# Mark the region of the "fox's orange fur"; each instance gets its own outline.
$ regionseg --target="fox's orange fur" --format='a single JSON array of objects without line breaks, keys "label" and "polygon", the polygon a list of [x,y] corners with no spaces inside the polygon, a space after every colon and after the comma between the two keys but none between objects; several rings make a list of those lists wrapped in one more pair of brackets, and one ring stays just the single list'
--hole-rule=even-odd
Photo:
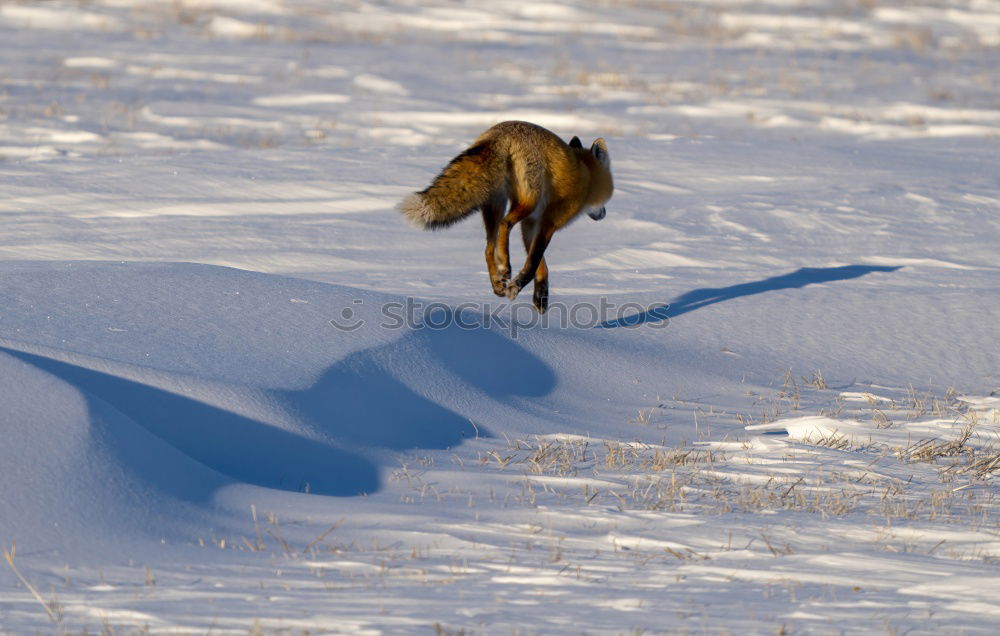
[{"label": "fox's orange fur", "polygon": [[[535,280],[534,305],[543,313],[548,305],[548,272],[543,254],[554,232],[585,211],[599,221],[604,215],[604,205],[614,192],[607,144],[600,138],[587,150],[575,136],[568,145],[547,129],[527,122],[509,121],[495,125],[480,135],[470,147],[452,160],[426,189],[405,198],[398,207],[409,220],[426,230],[447,227],[478,210],[482,212],[487,235],[486,260],[494,293],[513,299],[530,280]],[[525,265],[513,280],[509,280],[509,231],[519,222],[528,256]]]}]

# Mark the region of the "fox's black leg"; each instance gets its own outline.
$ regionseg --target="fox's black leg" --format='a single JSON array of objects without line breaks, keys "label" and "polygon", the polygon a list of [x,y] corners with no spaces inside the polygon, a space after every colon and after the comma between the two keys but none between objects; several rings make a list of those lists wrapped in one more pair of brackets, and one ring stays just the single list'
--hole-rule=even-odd
[{"label": "fox's black leg", "polygon": [[533,304],[540,313],[545,313],[548,307],[549,295],[548,269],[544,257],[540,263],[535,275],[533,297]]},{"label": "fox's black leg", "polygon": [[[548,270],[544,255],[539,262],[534,278],[534,284],[533,303],[536,309],[541,313],[545,313],[548,306]],[[538,228],[537,224],[529,217],[521,222],[522,238],[526,252],[530,253],[531,245],[537,233]]]},{"label": "fox's black leg", "polygon": [[507,298],[513,300],[522,288],[526,286],[535,276],[543,259],[545,250],[555,230],[553,225],[543,222],[539,226],[531,242],[526,261],[520,272],[507,287]]}]

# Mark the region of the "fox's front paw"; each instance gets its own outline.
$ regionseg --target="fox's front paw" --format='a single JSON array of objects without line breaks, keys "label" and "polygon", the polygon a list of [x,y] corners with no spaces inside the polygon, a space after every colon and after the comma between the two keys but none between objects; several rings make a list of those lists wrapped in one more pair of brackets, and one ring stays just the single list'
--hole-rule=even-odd
[{"label": "fox's front paw", "polygon": [[508,284],[506,288],[506,295],[509,300],[513,301],[516,297],[522,288],[523,287],[516,282],[518,281],[513,281]]},{"label": "fox's front paw", "polygon": [[499,279],[491,280],[492,287],[494,294],[500,297],[504,297],[507,292],[507,288],[509,281],[505,279]]},{"label": "fox's front paw", "polygon": [[548,285],[547,281],[540,283],[536,281],[535,283],[533,297],[533,303],[535,307],[540,314],[544,314],[548,307]]}]

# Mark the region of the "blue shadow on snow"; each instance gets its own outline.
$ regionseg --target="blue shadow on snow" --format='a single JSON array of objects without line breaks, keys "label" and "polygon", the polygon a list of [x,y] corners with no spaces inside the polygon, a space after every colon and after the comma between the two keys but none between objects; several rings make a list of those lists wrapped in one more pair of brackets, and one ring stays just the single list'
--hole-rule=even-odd
[{"label": "blue shadow on snow", "polygon": [[[379,482],[375,466],[368,460],[354,453],[312,440],[265,423],[174,393],[131,380],[41,356],[0,347],[5,352],[56,376],[81,390],[88,399],[99,399],[164,441],[203,465],[236,481],[278,489],[332,495],[353,495],[378,490]],[[91,402],[91,413],[96,410]]]},{"label": "blue shadow on snow", "polygon": [[[313,386],[306,390],[280,392],[281,399],[322,435],[354,444],[398,450],[414,448],[445,449],[471,437],[491,437],[490,432],[461,415],[413,391],[397,378],[396,364],[410,367],[401,375],[418,378],[426,372],[428,379],[424,384],[442,390],[449,390],[440,383],[458,379],[460,384],[454,388],[460,391],[472,387],[496,400],[507,400],[515,396],[540,397],[550,392],[556,383],[555,375],[545,363],[504,336],[485,328],[460,328],[451,320],[448,327],[439,329],[427,327],[413,331],[395,342],[350,355],[328,369]],[[437,372],[441,366],[450,371],[452,379]]]},{"label": "blue shadow on snow", "polygon": [[203,465],[234,480],[270,488],[344,497],[378,491],[380,485],[377,465],[362,454],[363,448],[400,450],[414,448],[445,449],[471,436],[490,437],[490,433],[465,417],[412,390],[395,377],[394,365],[410,366],[403,375],[418,378],[425,369],[433,386],[450,378],[436,370],[444,366],[457,379],[459,392],[471,386],[494,399],[547,394],[555,385],[555,375],[545,363],[500,334],[484,328],[460,328],[452,321],[447,328],[414,330],[392,343],[354,353],[330,366],[313,386],[301,391],[269,391],[310,435],[306,436],[166,390],[47,357],[0,347],[4,351],[79,388],[89,400],[96,398]]},{"label": "blue shadow on snow", "polygon": [[900,266],[849,265],[837,267],[819,268],[802,268],[790,273],[761,280],[719,288],[703,288],[690,291],[665,304],[656,306],[645,311],[602,323],[597,327],[604,328],[629,327],[645,323],[662,321],[677,317],[705,306],[733,299],[776,290],[799,288],[808,285],[857,278],[875,272],[892,272],[898,270]]}]

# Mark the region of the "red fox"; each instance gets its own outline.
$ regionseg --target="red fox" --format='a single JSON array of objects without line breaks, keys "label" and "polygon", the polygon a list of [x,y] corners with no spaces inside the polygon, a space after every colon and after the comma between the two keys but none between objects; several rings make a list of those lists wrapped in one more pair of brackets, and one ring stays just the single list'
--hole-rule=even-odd
[{"label": "red fox", "polygon": [[[512,300],[529,281],[534,280],[533,305],[542,314],[548,308],[548,270],[543,254],[554,233],[585,211],[595,220],[601,220],[606,214],[605,204],[613,194],[610,157],[605,140],[599,137],[587,151],[576,136],[567,144],[549,130],[529,122],[507,121],[493,126],[478,137],[469,148],[453,159],[425,190],[407,196],[399,205],[399,210],[413,223],[425,229],[445,228],[478,210],[482,212],[486,233],[485,259],[494,293]],[[521,224],[522,236],[527,254],[526,262],[517,275],[510,281],[509,231],[517,223]]]}]

